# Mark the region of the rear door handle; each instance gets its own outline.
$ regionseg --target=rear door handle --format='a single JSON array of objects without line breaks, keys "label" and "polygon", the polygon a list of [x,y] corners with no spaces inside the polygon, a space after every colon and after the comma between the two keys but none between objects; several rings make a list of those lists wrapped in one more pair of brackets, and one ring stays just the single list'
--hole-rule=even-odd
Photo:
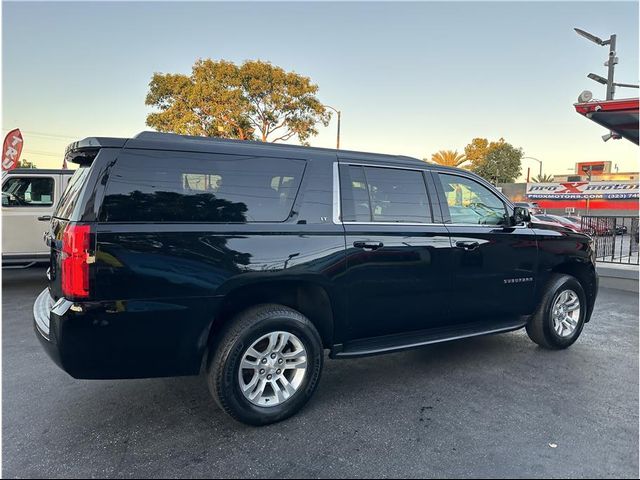
[{"label": "rear door handle", "polygon": [[479,243],[476,241],[457,241],[456,243],[456,247],[461,248],[468,251],[474,250],[479,247]]},{"label": "rear door handle", "polygon": [[353,246],[357,248],[361,248],[367,250],[376,250],[384,246],[385,245],[381,242],[372,242],[358,241],[353,242]]},{"label": "rear door handle", "polygon": [[51,220],[51,216],[49,215],[44,215],[46,216],[41,216],[37,217],[38,221],[49,221]]}]

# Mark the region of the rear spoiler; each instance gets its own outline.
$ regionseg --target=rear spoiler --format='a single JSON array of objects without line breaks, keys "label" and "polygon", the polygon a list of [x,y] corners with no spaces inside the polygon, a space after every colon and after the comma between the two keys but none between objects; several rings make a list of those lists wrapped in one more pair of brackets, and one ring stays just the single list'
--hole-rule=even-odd
[{"label": "rear spoiler", "polygon": [[73,143],[68,146],[65,152],[65,161],[80,164],[90,164],[96,156],[100,149],[105,148],[122,148],[128,140],[123,138],[101,137],[89,137]]}]

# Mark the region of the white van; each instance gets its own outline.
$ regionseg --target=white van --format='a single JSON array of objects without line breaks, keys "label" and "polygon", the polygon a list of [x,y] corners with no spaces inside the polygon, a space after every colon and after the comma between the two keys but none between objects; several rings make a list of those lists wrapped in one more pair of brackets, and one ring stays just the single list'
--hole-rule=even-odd
[{"label": "white van", "polygon": [[2,174],[2,262],[3,266],[13,265],[18,266],[27,266],[40,262],[45,262],[49,260],[50,251],[43,239],[43,234],[47,229],[56,204],[61,197],[75,170],[31,169],[15,169]]}]

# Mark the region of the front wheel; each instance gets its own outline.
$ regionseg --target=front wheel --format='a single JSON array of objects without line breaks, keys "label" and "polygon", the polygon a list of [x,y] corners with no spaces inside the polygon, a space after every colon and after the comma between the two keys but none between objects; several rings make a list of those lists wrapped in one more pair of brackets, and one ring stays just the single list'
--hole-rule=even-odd
[{"label": "front wheel", "polygon": [[549,281],[541,302],[536,312],[529,320],[526,326],[527,333],[531,340],[544,348],[551,349],[564,349],[572,345],[579,337],[583,328],[587,312],[587,305],[586,298],[583,288],[576,278],[562,274],[554,274]]},{"label": "front wheel", "polygon": [[237,315],[222,334],[215,353],[207,369],[208,384],[213,397],[222,409],[237,420],[250,425],[264,425],[284,420],[299,411],[312,396],[318,383],[323,363],[323,351],[321,339],[313,324],[301,313],[283,305],[265,304],[253,307]]}]

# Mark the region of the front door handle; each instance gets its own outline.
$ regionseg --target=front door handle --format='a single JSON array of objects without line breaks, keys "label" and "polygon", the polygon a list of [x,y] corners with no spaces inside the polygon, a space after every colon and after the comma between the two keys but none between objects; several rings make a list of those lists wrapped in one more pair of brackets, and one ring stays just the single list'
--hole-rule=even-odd
[{"label": "front door handle", "polygon": [[461,248],[468,251],[474,250],[479,247],[479,243],[476,241],[457,241],[456,243],[456,247]]},{"label": "front door handle", "polygon": [[381,242],[373,242],[357,241],[353,243],[353,246],[357,248],[361,248],[367,250],[376,250],[384,246],[385,245]]},{"label": "front door handle", "polygon": [[37,220],[40,221],[49,221],[51,220],[51,216],[49,215],[44,215],[46,216],[41,216],[37,217]]}]

